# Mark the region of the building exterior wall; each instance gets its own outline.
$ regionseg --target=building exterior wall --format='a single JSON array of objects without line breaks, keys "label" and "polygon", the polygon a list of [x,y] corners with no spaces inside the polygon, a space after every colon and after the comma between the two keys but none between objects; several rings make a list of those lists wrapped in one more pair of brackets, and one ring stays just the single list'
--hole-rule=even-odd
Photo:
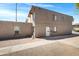
[{"label": "building exterior wall", "polygon": [[31,36],[33,31],[32,24],[30,23],[26,23],[16,22],[12,22],[0,21],[0,38],[8,38],[16,36],[15,33],[14,29],[16,25],[17,26],[18,26],[20,30],[18,36],[17,34],[18,37],[23,36],[28,37],[26,36]]},{"label": "building exterior wall", "polygon": [[[39,37],[46,36],[46,27],[49,26],[50,28],[50,36],[59,35],[67,34],[71,34],[72,32],[72,22],[73,18],[74,17],[63,14],[55,12],[53,12],[40,8],[31,8],[33,9],[32,12],[32,16],[34,12],[35,14],[35,19],[31,20],[35,22],[35,28],[34,26],[35,30],[35,37]],[[56,32],[54,32],[54,27],[56,27]]]}]

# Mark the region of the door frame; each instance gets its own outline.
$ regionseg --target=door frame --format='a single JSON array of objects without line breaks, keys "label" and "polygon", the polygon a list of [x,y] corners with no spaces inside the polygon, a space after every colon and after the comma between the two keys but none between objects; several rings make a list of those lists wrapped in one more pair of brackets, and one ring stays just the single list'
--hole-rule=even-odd
[{"label": "door frame", "polygon": [[48,26],[46,26],[46,36],[50,36],[50,27]]}]

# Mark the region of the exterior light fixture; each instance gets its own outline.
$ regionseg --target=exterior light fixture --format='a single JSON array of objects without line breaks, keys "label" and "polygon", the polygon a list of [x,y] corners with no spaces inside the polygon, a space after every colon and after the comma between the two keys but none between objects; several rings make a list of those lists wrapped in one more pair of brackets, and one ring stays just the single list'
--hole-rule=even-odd
[{"label": "exterior light fixture", "polygon": [[15,24],[14,29],[15,35],[18,35],[20,31],[20,29],[18,25],[17,24],[17,2],[16,5],[16,26]]}]

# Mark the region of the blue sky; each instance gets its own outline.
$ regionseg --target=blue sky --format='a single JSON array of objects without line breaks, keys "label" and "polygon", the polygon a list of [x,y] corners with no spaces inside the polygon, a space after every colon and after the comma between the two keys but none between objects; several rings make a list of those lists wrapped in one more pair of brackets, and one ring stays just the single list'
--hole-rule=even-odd
[{"label": "blue sky", "polygon": [[[25,22],[27,18],[27,16],[29,12],[29,10],[30,10],[32,5],[44,8],[54,11],[59,12],[65,14],[70,15],[74,17],[74,23],[79,23],[79,15],[75,14],[78,13],[74,10],[76,10],[75,5],[74,3],[18,3],[17,6],[17,11],[18,9],[17,14],[17,18],[18,22]],[[15,21],[16,17],[16,4],[14,3],[0,3],[0,21]]]}]

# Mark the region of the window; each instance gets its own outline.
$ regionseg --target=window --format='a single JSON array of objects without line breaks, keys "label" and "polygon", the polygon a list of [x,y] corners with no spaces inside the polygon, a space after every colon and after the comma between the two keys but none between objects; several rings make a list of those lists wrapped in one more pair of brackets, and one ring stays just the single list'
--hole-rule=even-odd
[{"label": "window", "polygon": [[53,20],[56,21],[57,17],[56,15],[53,15]]},{"label": "window", "polygon": [[58,16],[54,16],[55,22],[57,18],[57,17]]},{"label": "window", "polygon": [[56,32],[56,27],[54,27],[54,31]]}]

